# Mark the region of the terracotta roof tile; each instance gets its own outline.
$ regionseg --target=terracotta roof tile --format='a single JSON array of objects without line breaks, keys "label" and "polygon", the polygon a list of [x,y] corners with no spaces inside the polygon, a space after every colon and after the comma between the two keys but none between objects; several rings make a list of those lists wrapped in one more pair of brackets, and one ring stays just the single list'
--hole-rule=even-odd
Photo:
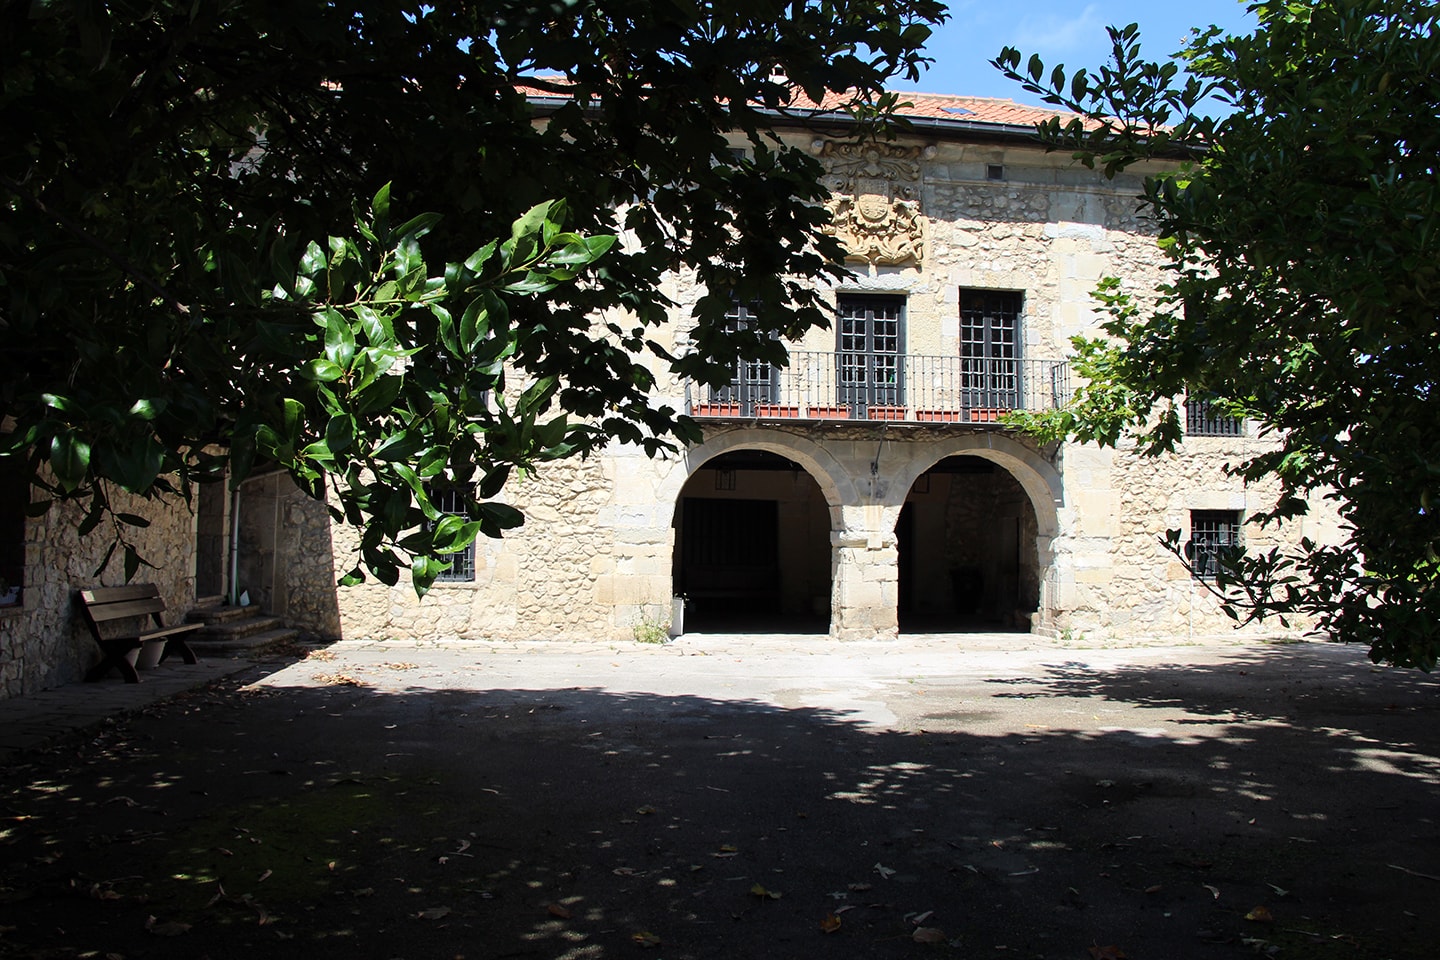
[{"label": "terracotta roof tile", "polygon": [[[900,91],[898,114],[908,118],[950,120],[971,124],[1017,127],[1031,127],[1052,117],[1071,118],[1074,114],[1053,108],[1021,104],[1009,99]],[[798,111],[814,110],[841,111],[854,97],[850,94],[829,93],[819,104],[798,92],[790,107]],[[554,92],[523,86],[518,88],[528,96],[551,98],[558,96]],[[560,78],[545,78],[555,83]]]}]

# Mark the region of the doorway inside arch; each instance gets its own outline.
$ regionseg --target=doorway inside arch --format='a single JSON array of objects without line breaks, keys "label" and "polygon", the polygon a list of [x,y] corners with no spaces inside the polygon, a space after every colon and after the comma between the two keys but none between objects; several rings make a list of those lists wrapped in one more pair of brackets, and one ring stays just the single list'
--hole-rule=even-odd
[{"label": "doorway inside arch", "polygon": [[675,594],[685,598],[684,632],[829,633],[831,576],[830,513],[820,487],[802,466],[778,454],[756,449],[727,452],[707,462],[688,479],[675,505],[672,574]]},{"label": "doorway inside arch", "polygon": [[941,461],[916,480],[907,497],[896,526],[899,588],[899,619],[901,632],[953,632],[1026,631],[1038,606],[1040,579],[1036,515],[1026,492],[1008,471],[990,460],[973,456],[952,456]]}]

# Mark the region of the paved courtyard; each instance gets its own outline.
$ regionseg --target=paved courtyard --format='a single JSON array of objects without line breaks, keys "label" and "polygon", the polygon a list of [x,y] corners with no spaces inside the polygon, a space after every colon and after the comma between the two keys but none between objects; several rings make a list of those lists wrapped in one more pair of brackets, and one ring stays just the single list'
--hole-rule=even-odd
[{"label": "paved courtyard", "polygon": [[[670,645],[337,643],[298,660],[208,667],[224,677],[146,706],[13,754],[0,786],[0,956],[542,958],[862,957],[1197,958],[1433,958],[1440,933],[1440,736],[1434,678],[1372,666],[1353,647],[1213,641],[1110,647],[1010,635],[936,635],[883,643],[836,643],[818,637],[688,637]],[[55,697],[126,696],[116,684],[57,691]]]}]

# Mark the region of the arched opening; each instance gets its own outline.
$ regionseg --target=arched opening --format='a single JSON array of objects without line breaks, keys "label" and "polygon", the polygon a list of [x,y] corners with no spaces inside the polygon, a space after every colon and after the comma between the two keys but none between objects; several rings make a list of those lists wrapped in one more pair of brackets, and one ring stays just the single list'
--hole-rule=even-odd
[{"label": "arched opening", "polygon": [[684,632],[826,633],[829,629],[831,585],[830,509],[818,483],[801,465],[777,453],[747,448],[730,450],[703,463],[686,481],[675,504],[672,572],[675,594],[685,598]]},{"label": "arched opening", "polygon": [[1007,469],[986,457],[959,455],[944,458],[918,477],[910,489],[896,525],[899,587],[899,619],[901,632],[938,632],[1028,630],[1039,602],[1041,573],[1037,545],[1038,526],[1035,509],[1026,491]]}]

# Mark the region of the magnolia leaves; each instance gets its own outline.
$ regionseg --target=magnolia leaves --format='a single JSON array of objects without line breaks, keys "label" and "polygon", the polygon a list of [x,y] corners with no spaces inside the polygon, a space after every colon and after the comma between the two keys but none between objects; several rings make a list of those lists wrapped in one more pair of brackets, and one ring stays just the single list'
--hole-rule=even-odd
[{"label": "magnolia leaves", "polygon": [[[294,355],[293,376],[275,385],[277,395],[246,413],[232,460],[238,478],[256,457],[283,467],[311,492],[328,496],[334,516],[362,527],[360,562],[340,583],[360,583],[370,574],[392,585],[406,566],[419,596],[450,566],[448,557],[469,547],[479,536],[497,537],[524,521],[518,510],[494,501],[513,470],[567,455],[593,442],[594,431],[552,411],[563,382],[551,374],[511,388],[509,364],[533,332],[512,324],[507,298],[543,295],[573,281],[613,246],[615,237],[587,237],[564,230],[565,202],[539,203],[514,222],[508,239],[491,241],[461,260],[432,267],[420,242],[440,219],[426,213],[390,227],[390,187],[376,193],[367,216],[357,218],[354,235],[307,244],[293,279],[271,291],[272,302],[304,308],[287,326],[273,324],[260,335],[269,343],[280,339]],[[436,504],[436,490],[446,490],[444,511]]]}]

